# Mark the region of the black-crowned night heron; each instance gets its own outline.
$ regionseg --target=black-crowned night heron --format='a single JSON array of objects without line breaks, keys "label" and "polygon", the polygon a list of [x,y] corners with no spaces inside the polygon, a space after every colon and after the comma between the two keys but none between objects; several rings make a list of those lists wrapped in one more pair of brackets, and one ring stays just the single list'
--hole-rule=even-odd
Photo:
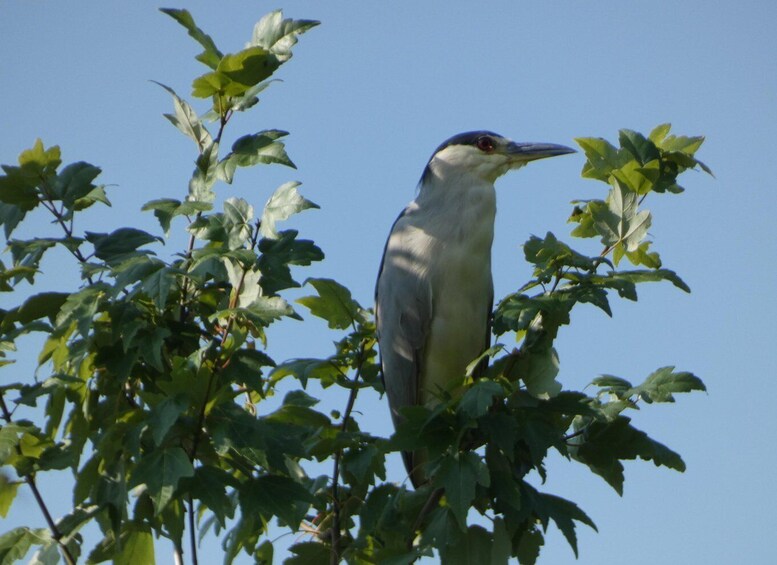
[{"label": "black-crowned night heron", "polygon": [[[383,377],[394,424],[400,423],[402,407],[434,403],[442,391],[454,393],[463,382],[467,366],[489,346],[493,287],[491,268],[491,253],[496,209],[495,180],[510,170],[520,168],[530,161],[575,152],[566,146],[543,143],[517,143],[489,131],[476,131],[456,135],[440,145],[431,157],[420,179],[417,197],[403,211],[393,225],[386,244],[376,287],[376,319]],[[403,453],[405,465],[415,487],[424,482],[423,453]]]}]

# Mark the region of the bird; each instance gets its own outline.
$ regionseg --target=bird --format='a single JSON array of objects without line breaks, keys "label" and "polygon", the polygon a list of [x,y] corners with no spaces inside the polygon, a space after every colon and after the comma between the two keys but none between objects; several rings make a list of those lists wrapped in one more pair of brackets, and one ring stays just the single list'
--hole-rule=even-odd
[{"label": "bird", "polygon": [[[495,181],[509,171],[522,167],[531,161],[576,152],[569,147],[550,143],[519,143],[490,131],[482,130],[456,134],[437,147],[425,166],[417,188],[417,194],[393,223],[384,249],[375,290],[375,313],[381,372],[394,426],[401,424],[403,407],[422,405],[433,406],[444,393],[456,394],[464,383],[466,367],[489,347],[493,301],[491,256],[496,210]],[[403,453],[404,463],[413,486],[417,488],[426,482],[424,450]]]}]

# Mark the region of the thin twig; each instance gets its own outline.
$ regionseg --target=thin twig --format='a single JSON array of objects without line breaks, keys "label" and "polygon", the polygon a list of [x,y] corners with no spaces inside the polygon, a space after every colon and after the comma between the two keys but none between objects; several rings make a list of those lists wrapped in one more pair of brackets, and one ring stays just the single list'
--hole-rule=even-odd
[{"label": "thin twig", "polygon": [[[60,225],[68,239],[73,238],[73,226],[74,216],[71,216],[69,225],[65,222],[63,212],[57,209],[53,199],[46,189],[45,182],[41,186],[45,199],[40,201],[46,209],[54,216],[56,221]],[[66,245],[65,248],[83,265],[88,264],[88,259],[84,256],[79,247],[72,249]],[[90,275],[86,275],[86,279],[89,284],[95,284]]]},{"label": "thin twig", "polygon": [[[37,486],[33,473],[23,474],[23,478],[30,488],[32,492],[37,504],[42,512],[45,520],[53,538],[59,546],[60,550],[67,565],[75,565],[76,561],[69,549],[62,540],[64,536],[57,526]],[[2,390],[0,392],[0,410],[4,419],[7,424],[12,424],[12,416],[5,403]],[[19,455],[24,456],[20,447],[18,444],[14,447]]]},{"label": "thin twig", "polygon": [[192,565],[198,565],[195,522],[194,511],[194,503],[191,494],[188,495],[188,525],[190,542],[191,558]]},{"label": "thin twig", "polygon": [[[340,542],[340,512],[339,489],[340,463],[342,456],[342,449],[338,449],[334,455],[334,460],[332,478],[332,495],[333,513],[332,536],[330,559],[330,565],[337,565],[340,560],[339,546]],[[359,389],[354,386],[350,391],[348,400],[340,427],[341,433],[346,431]],[[358,362],[357,369],[352,382],[355,385],[361,377],[361,372],[364,361],[364,339],[360,344],[358,355]]]}]

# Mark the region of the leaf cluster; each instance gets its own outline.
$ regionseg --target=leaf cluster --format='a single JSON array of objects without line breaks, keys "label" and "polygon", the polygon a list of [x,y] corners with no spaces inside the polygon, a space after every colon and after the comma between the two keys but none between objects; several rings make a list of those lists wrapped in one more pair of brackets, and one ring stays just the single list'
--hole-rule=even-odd
[{"label": "leaf cluster", "polygon": [[[210,108],[202,114],[168,86],[175,111],[165,117],[196,145],[195,165],[184,199],[162,198],[146,203],[142,209],[155,215],[165,236],[178,221],[190,236],[187,248],[167,259],[160,251],[164,238],[133,227],[121,227],[109,233],[78,231],[78,212],[95,205],[110,205],[104,185],[95,184],[101,169],[83,161],[63,166],[59,146],[47,147],[40,141],[20,155],[18,166],[4,166],[0,182],[0,220],[7,239],[10,264],[0,263],[0,291],[11,292],[23,283],[34,284],[45,253],[60,247],[72,255],[81,271],[82,283],[77,289],[34,293],[18,305],[0,311],[0,363],[10,366],[18,338],[33,331],[43,337],[37,378],[3,385],[0,462],[19,478],[3,484],[0,513],[6,515],[22,482],[32,485],[48,471],[70,471],[74,479],[73,510],[47,529],[18,528],[0,537],[3,563],[23,558],[31,546],[38,546],[37,560],[76,562],[84,549],[79,529],[95,521],[105,537],[88,552],[88,561],[153,562],[153,537],[167,537],[182,556],[185,528],[223,532],[227,562],[242,550],[252,552],[273,519],[297,528],[318,488],[298,465],[320,426],[328,426],[329,418],[313,410],[305,396],[290,394],[278,408],[257,417],[256,405],[275,394],[275,382],[266,374],[276,363],[266,352],[266,328],[280,318],[300,318],[281,293],[300,284],[292,277],[292,268],[324,259],[320,248],[279,225],[298,212],[317,206],[299,194],[299,183],[289,182],[272,192],[259,212],[244,198],[230,196],[216,209],[216,182],[233,183],[237,168],[266,164],[293,166],[281,140],[288,132],[271,128],[239,137],[224,156],[220,148],[223,133],[234,114],[254,107],[270,76],[289,59],[297,37],[317,22],[285,19],[279,11],[267,15],[257,25],[247,48],[224,56],[186,10],[162,10],[186,28],[205,50],[197,59],[212,69],[194,82],[193,95],[210,98]],[[25,240],[13,239],[16,228],[39,208],[53,218],[58,235]],[[44,402],[44,425],[19,418],[16,411]]]},{"label": "leaf cluster", "polygon": [[[304,282],[314,292],[296,302],[339,334],[332,355],[324,358],[301,356],[278,363],[272,356],[266,328],[280,320],[302,320],[286,291],[299,286],[294,270],[324,259],[322,249],[281,224],[297,213],[316,207],[292,180],[269,192],[261,208],[238,196],[220,198],[217,190],[240,180],[239,168],[271,164],[295,167],[284,147],[285,130],[269,128],[239,136],[227,151],[221,147],[223,135],[236,113],[253,109],[302,34],[318,22],[287,19],[278,10],[259,20],[245,49],[225,55],[186,10],[164,9],[202,48],[196,59],[208,69],[192,83],[192,96],[207,106],[201,111],[166,85],[174,110],[164,117],[195,145],[194,169],[181,195],[155,199],[142,206],[158,220],[162,236],[128,226],[104,234],[80,229],[78,213],[92,206],[110,206],[98,167],[82,161],[63,166],[59,147],[37,142],[0,176],[0,219],[8,245],[0,267],[0,292],[36,286],[46,253],[69,253],[82,278],[77,288],[35,292],[0,312],[0,365],[12,370],[17,340],[30,333],[39,335],[43,343],[34,377],[5,379],[0,394],[0,476],[0,516],[6,516],[21,485],[33,489],[46,520],[46,528],[19,527],[0,536],[0,563],[19,561],[34,547],[36,562],[154,563],[154,538],[170,539],[178,559],[197,553],[196,536],[219,535],[227,564],[243,552],[261,563],[272,563],[275,551],[269,532],[278,526],[307,534],[291,547],[286,563],[408,563],[436,552],[444,562],[535,563],[550,524],[555,523],[577,555],[576,524],[596,525],[575,503],[537,489],[547,476],[546,459],[551,450],[586,466],[622,494],[625,461],[639,458],[682,472],[681,456],[633,426],[626,412],[646,403],[673,402],[675,394],[705,389],[698,377],[665,366],[638,385],[608,374],[593,380],[594,394],[562,390],[555,339],[577,304],[592,304],[612,316],[611,297],[637,300],[637,284],[665,280],[686,292],[690,290],[674,271],[664,268],[648,237],[652,214],[642,206],[649,193],[681,193],[676,177],[690,168],[709,169],[694,156],[704,139],[671,135],[667,124],[647,135],[621,130],[618,148],[601,139],[578,139],[587,157],[582,176],[603,182],[607,191],[602,199],[574,202],[572,236],[599,239],[604,250],[594,254],[578,251],[551,233],[527,240],[523,254],[533,268],[532,279],[498,303],[492,318],[495,336],[516,335],[515,348],[497,344],[473,361],[459,391],[441,394],[436,405],[409,407],[395,435],[381,438],[360,428],[362,391],[383,392],[372,314],[334,279],[310,278]],[[393,453],[422,450],[428,483],[414,491],[386,475],[386,458]],[[74,482],[72,511],[54,521],[36,484],[54,472],[71,473]],[[15,230],[34,213],[53,219],[54,231],[29,240],[14,239]],[[323,411],[311,385],[347,399],[343,410]],[[174,227],[189,235],[185,247],[169,255],[161,247]],[[93,547],[87,547],[79,531],[94,522],[104,537]],[[44,417],[35,421],[23,417],[30,407],[41,406]]]}]

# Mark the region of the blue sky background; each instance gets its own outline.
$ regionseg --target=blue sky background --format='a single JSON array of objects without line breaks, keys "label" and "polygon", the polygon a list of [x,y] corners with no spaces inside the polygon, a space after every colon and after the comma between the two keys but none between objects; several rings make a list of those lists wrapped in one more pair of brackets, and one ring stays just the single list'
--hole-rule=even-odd
[{"label": "blue sky background", "polygon": [[[574,500],[597,522],[599,533],[580,527],[580,564],[775,563],[775,449],[777,244],[774,237],[777,119],[777,4],[769,0],[655,2],[510,2],[189,2],[184,5],[224,52],[240,50],[261,15],[280,6],[288,17],[322,20],[322,25],[305,35],[258,108],[232,123],[233,136],[273,127],[291,131],[286,147],[299,170],[275,166],[239,172],[235,186],[220,185],[222,195],[238,194],[260,207],[279,183],[299,179],[305,195],[322,206],[288,222],[322,247],[328,259],[298,276],[334,276],[369,306],[384,239],[397,213],[411,199],[425,161],[441,141],[459,131],[488,128],[518,140],[572,144],[573,137],[600,136],[615,141],[619,127],[646,132],[659,123],[672,122],[675,133],[708,137],[697,156],[713,168],[717,179],[692,172],[683,177],[684,195],[649,198],[644,205],[655,213],[651,234],[666,267],[677,270],[694,291],[688,296],[667,284],[642,287],[639,303],[615,303],[613,320],[591,307],[580,307],[558,340],[563,385],[578,389],[603,372],[638,381],[660,366],[673,365],[703,377],[710,392],[679,397],[675,405],[649,406],[634,415],[635,425],[681,453],[689,469],[683,475],[642,462],[627,464],[624,498],[581,466],[552,456],[545,490]],[[206,70],[193,59],[200,48],[152,2],[3,1],[0,5],[0,162],[10,163],[37,138],[62,147],[65,163],[84,159],[103,168],[113,208],[86,215],[80,228],[106,232],[128,223],[159,232],[153,217],[138,210],[148,199],[185,196],[195,148],[160,116],[173,108],[168,94],[148,80],[162,81],[189,99],[191,80]],[[519,287],[530,275],[519,246],[531,235],[550,231],[568,240],[570,200],[603,196],[604,185],[579,177],[584,158],[580,154],[536,163],[499,181],[494,266],[497,298]],[[289,320],[271,331],[269,353],[277,359],[328,354],[337,336],[316,321],[303,325]],[[71,290],[78,284],[65,256],[52,256],[44,265],[43,286]],[[390,423],[384,400],[364,395],[358,403],[367,429],[388,434]],[[4,531],[18,524],[44,525],[29,491],[20,489],[17,507],[1,525]],[[541,559],[544,563],[571,564],[575,558],[560,533],[551,527]],[[69,508],[67,480],[43,483],[57,515]],[[0,374],[5,383],[32,375],[33,343],[17,366]],[[179,250],[184,239],[180,222],[162,252]],[[218,544],[211,539],[200,562],[220,562]],[[18,237],[51,229],[42,216]],[[392,480],[405,476],[397,458],[388,469]],[[326,407],[342,407],[344,400],[327,393]],[[579,241],[581,248],[598,252],[599,242]],[[10,307],[12,297],[0,294],[0,307]],[[158,560],[166,563],[170,554],[162,546]]]}]

